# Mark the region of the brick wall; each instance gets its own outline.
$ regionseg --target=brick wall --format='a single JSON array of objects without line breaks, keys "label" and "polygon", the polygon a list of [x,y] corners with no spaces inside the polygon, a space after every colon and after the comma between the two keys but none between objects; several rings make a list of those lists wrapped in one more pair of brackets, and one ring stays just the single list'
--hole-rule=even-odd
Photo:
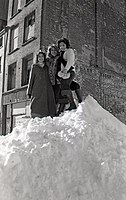
[{"label": "brick wall", "polygon": [[56,43],[57,39],[58,39],[62,36],[61,25],[60,27],[61,19],[61,10],[62,0],[46,0],[44,4],[44,10],[42,22],[43,31],[42,32],[42,45],[46,48],[51,44]]},{"label": "brick wall", "polygon": [[43,45],[46,46],[57,41],[61,36],[67,36],[70,40],[73,48],[75,48],[77,52],[77,69],[78,73],[76,78],[80,84],[82,88],[82,92],[84,98],[89,94],[96,98],[101,105],[105,108],[111,112],[122,121],[125,122],[126,104],[125,102],[126,98],[125,92],[126,88],[126,80],[125,76],[126,72],[125,66],[126,56],[125,45],[126,47],[126,32],[125,23],[126,21],[124,16],[125,10],[125,1],[123,0],[118,1],[110,0],[105,0],[97,1],[97,37],[98,69],[95,65],[95,48],[96,43],[95,26],[95,6],[94,1],[80,0],[54,0],[47,0],[46,8],[45,9],[44,22]]}]

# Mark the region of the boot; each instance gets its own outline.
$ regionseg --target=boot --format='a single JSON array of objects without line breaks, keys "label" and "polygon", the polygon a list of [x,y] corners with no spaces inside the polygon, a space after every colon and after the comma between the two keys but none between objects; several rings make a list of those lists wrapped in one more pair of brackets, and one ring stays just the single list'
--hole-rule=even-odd
[{"label": "boot", "polygon": [[79,103],[83,102],[82,101],[82,97],[81,90],[80,89],[76,89],[75,92]]},{"label": "boot", "polygon": [[57,111],[56,116],[58,116],[64,111],[65,105],[66,104],[62,103],[59,105],[58,113]]},{"label": "boot", "polygon": [[68,100],[70,104],[70,107],[66,110],[70,110],[69,111],[73,109],[76,109],[77,108],[73,98],[72,91],[70,90],[62,90],[62,94],[63,96],[67,96]]}]

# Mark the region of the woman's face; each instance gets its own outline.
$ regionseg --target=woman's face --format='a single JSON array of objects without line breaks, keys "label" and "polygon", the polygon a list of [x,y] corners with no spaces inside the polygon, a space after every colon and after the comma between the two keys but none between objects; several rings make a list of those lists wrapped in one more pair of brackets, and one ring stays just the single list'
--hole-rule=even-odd
[{"label": "woman's face", "polygon": [[57,51],[53,46],[51,49],[51,55],[55,57],[57,55]]},{"label": "woman's face", "polygon": [[63,42],[62,41],[59,45],[60,52],[61,51],[65,51],[66,49],[66,44]]},{"label": "woman's face", "polygon": [[38,57],[38,61],[39,63],[43,63],[44,61],[44,55],[43,54],[39,54]]}]

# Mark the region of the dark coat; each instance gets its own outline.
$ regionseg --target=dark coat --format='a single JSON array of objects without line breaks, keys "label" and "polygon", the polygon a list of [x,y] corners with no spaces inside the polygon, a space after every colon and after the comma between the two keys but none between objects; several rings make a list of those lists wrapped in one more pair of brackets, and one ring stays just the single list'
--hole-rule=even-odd
[{"label": "dark coat", "polygon": [[36,117],[38,114],[38,117],[55,116],[56,111],[56,107],[54,94],[52,86],[50,81],[48,72],[48,68],[46,65],[42,68],[39,64],[34,64],[31,70],[29,82],[27,92],[28,95],[31,95],[31,117],[32,115],[32,114],[36,114]]}]

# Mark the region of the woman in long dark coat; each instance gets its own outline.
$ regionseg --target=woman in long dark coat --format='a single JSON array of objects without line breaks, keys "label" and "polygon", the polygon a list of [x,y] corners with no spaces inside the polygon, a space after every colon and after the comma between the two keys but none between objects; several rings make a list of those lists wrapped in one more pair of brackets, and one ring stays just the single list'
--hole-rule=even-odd
[{"label": "woman in long dark coat", "polygon": [[51,116],[51,117],[55,116],[56,112],[56,107],[54,94],[52,86],[50,80],[48,70],[48,68],[45,63],[45,55],[44,53],[40,51],[37,56],[37,63],[35,64],[33,64],[30,75],[28,87],[27,92],[28,95],[31,100],[31,117],[33,118],[38,117],[43,118],[41,117]]},{"label": "woman in long dark coat", "polygon": [[46,62],[47,65],[49,70],[49,75],[50,79],[53,89],[55,97],[56,104],[58,103],[60,90],[60,83],[56,76],[57,70],[57,60],[59,57],[59,51],[58,47],[54,44],[52,44],[52,45],[48,47]]}]

